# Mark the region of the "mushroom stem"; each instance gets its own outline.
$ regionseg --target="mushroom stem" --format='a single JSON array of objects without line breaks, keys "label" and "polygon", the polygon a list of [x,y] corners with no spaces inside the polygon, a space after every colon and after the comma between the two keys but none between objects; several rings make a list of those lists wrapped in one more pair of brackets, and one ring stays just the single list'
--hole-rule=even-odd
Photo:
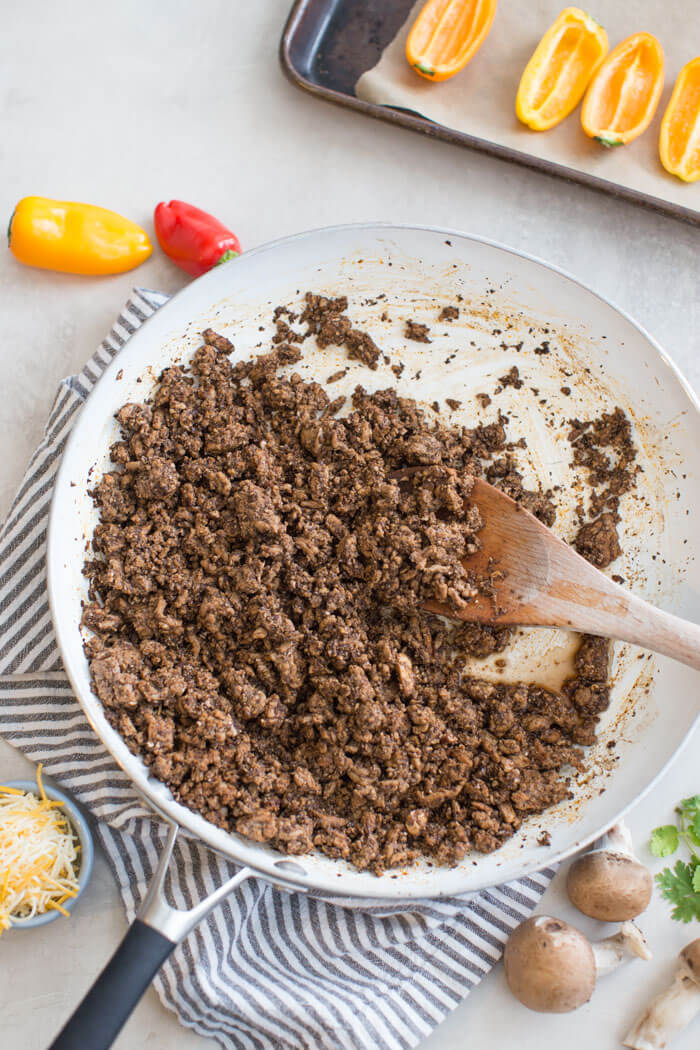
[{"label": "mushroom stem", "polygon": [[688,973],[688,966],[683,960],[677,970],[672,984],[665,992],[656,997],[625,1038],[623,1045],[638,1050],[659,1050],[667,1045],[668,1041],[683,1030],[695,1017],[700,1011],[700,990]]},{"label": "mushroom stem", "polygon": [[669,988],[654,999],[624,1039],[623,1045],[634,1050],[661,1050],[700,1013],[700,938],[685,947],[681,953],[673,981]]},{"label": "mushroom stem", "polygon": [[630,831],[623,822],[619,822],[609,829],[605,836],[605,843],[604,848],[611,851],[625,854],[637,859],[634,853],[633,843]]},{"label": "mushroom stem", "polygon": [[649,961],[652,955],[645,937],[640,928],[632,921],[622,922],[620,929],[616,934],[597,942],[591,942],[595,958],[597,978],[605,976],[614,970],[624,962],[635,957]]}]

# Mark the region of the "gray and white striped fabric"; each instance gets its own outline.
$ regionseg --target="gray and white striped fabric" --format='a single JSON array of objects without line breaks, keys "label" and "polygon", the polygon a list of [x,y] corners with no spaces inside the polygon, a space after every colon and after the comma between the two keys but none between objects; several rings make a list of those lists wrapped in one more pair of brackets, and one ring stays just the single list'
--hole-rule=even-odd
[{"label": "gray and white striped fabric", "polygon": [[[510,930],[531,912],[555,873],[549,868],[539,874],[468,898],[414,905],[407,910],[368,907],[357,910],[278,891],[259,879],[245,882],[192,933],[160,971],[155,984],[163,1003],[177,1013],[182,1023],[234,1050],[370,1050],[397,1050],[417,1045],[470,991],[499,958]],[[126,777],[93,734],[68,684],[54,639],[46,595],[45,538],[52,487],[62,450],[81,405],[104,369],[139,325],[168,299],[162,293],[135,289],[112,330],[80,374],[61,382],[42,443],[36,451],[0,535],[0,733],[72,792],[95,818],[98,837],[111,862],[128,918],[132,919],[145,892],[165,839],[165,828],[143,806]],[[180,838],[171,868],[169,894],[178,907],[189,907],[234,873],[236,868],[192,841]]]}]

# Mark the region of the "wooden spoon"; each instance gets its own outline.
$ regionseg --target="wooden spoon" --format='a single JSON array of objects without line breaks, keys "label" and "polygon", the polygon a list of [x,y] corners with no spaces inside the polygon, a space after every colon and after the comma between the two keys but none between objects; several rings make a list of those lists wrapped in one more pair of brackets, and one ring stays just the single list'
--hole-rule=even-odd
[{"label": "wooden spoon", "polygon": [[[484,526],[479,533],[482,549],[463,563],[473,572],[493,578],[494,597],[478,596],[460,612],[435,601],[424,602],[425,608],[449,618],[490,624],[527,625],[567,628],[581,632],[624,640],[663,654],[700,670],[700,627],[656,608],[617,585],[583,558],[531,514],[499,490],[481,479],[476,479],[470,498],[482,515]],[[414,467],[392,475],[405,478],[416,471]]]}]

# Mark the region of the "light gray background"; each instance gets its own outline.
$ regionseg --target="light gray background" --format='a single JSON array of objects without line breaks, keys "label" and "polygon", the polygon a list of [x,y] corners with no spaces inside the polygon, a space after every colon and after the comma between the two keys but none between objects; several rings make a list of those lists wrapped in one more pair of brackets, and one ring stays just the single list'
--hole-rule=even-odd
[{"label": "light gray background", "polygon": [[[95,202],[119,211],[150,228],[152,208],[160,198],[180,197],[213,211],[237,231],[245,248],[306,228],[364,219],[446,225],[496,239],[560,265],[627,309],[658,338],[699,389],[698,230],[630,205],[320,103],[289,85],[278,68],[277,47],[290,0],[173,0],[160,4],[131,0],[68,0],[62,5],[26,0],[3,5],[0,65],[0,214],[9,215],[18,198],[33,193]],[[58,380],[81,366],[103,336],[134,282],[174,293],[186,279],[159,252],[137,272],[113,278],[91,279],[49,274],[18,266],[8,252],[0,252],[3,334],[0,349],[0,517],[4,515],[41,431]],[[544,1017],[527,1012],[508,995],[499,967],[424,1045],[425,1050],[454,1050],[469,1045],[484,1050],[554,1050],[565,1044],[569,1050],[613,1050],[639,1007],[670,976],[673,956],[700,928],[671,923],[666,905],[656,900],[642,921],[657,958],[650,964],[635,963],[601,983],[591,1003],[574,1016]],[[11,932],[0,937],[0,1047],[43,1050],[115,946],[125,926],[107,864],[99,857],[91,885],[72,919],[33,932]],[[193,1050],[211,1045],[181,1028],[150,991],[117,1041],[120,1050]],[[640,851],[651,827],[670,819],[677,799],[700,790],[696,745],[632,814],[630,824]],[[0,741],[0,780],[30,774],[30,765]],[[600,932],[567,907],[558,884],[545,897],[545,909],[578,922],[590,934]],[[678,1050],[697,1047],[699,1027],[673,1045]]]}]

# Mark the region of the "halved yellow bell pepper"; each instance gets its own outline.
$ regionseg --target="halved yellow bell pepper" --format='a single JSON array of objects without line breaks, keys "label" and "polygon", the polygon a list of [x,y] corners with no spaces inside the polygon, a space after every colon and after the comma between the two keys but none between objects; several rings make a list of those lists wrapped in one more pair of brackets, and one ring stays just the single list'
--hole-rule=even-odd
[{"label": "halved yellow bell pepper", "polygon": [[605,147],[623,145],[637,138],[648,126],[653,118],[663,89],[664,73],[664,52],[658,40],[650,33],[640,32],[625,39],[609,54],[589,86],[582,108],[581,119],[584,132]]},{"label": "halved yellow bell pepper", "polygon": [[668,172],[687,182],[693,182],[700,179],[700,57],[696,57],[685,65],[679,73],[672,95],[662,121],[659,144],[660,159]]},{"label": "halved yellow bell pepper", "polygon": [[462,70],[482,45],[491,27],[497,6],[497,0],[428,0],[417,17],[407,39],[406,56],[409,63],[420,75],[430,80],[443,81]]},{"label": "halved yellow bell pepper", "polygon": [[134,223],[112,211],[92,205],[54,200],[40,197],[25,197],[17,205],[10,221],[8,232],[9,247],[19,261],[31,266],[62,272],[87,275],[103,275],[120,273],[133,269],[152,254],[152,246],[146,232]]},{"label": "halved yellow bell pepper", "polygon": [[574,6],[563,10],[541,39],[522,75],[516,98],[516,114],[519,120],[533,130],[541,131],[550,129],[566,117],[579,103],[592,77],[609,51],[607,33],[589,14]]}]

